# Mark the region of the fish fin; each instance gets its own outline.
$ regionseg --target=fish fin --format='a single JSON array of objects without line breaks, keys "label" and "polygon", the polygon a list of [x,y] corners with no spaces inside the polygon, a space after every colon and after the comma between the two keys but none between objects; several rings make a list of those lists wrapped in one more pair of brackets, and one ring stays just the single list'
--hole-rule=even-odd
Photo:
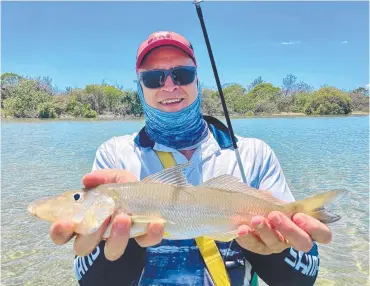
[{"label": "fish fin", "polygon": [[110,235],[113,222],[113,220],[111,220],[106,229],[104,233],[102,238],[105,239],[109,238]]},{"label": "fish fin", "polygon": [[265,200],[271,203],[278,204],[284,204],[287,203],[273,196],[271,192],[263,190],[259,190],[255,189],[244,183],[239,181],[239,179],[231,175],[224,174],[211,179],[201,184],[199,187],[203,187],[221,189],[226,191],[243,193],[249,195]]},{"label": "fish fin", "polygon": [[91,234],[97,231],[107,218],[113,214],[115,209],[115,203],[113,199],[107,196],[103,196],[98,198],[90,205],[88,209],[83,209],[80,213],[76,213],[72,221],[76,224],[76,233],[83,234]]},{"label": "fish fin", "polygon": [[313,217],[321,222],[326,224],[336,222],[342,217],[333,213],[325,209],[325,205],[331,203],[340,199],[348,193],[346,190],[332,190],[326,192],[309,197],[305,199],[297,201],[284,205],[284,212],[289,213],[291,216],[295,213],[303,213],[312,217]]},{"label": "fish fin", "polygon": [[221,232],[204,235],[204,237],[205,237],[218,241],[225,242],[229,242],[234,239],[238,236],[237,232],[239,232],[236,230],[232,230],[234,231],[225,232]]},{"label": "fish fin", "polygon": [[175,224],[174,222],[166,220],[162,218],[155,216],[136,215],[135,215],[133,215],[132,214],[131,219],[133,223],[146,224],[156,222],[164,224]]},{"label": "fish fin", "polygon": [[185,176],[184,175],[182,170],[187,167],[191,165],[192,163],[190,160],[189,162],[182,164],[177,165],[163,170],[154,174],[150,175],[142,180],[142,183],[149,183],[156,182],[166,184],[170,184],[174,185],[187,187],[192,186],[192,185],[188,183]]}]

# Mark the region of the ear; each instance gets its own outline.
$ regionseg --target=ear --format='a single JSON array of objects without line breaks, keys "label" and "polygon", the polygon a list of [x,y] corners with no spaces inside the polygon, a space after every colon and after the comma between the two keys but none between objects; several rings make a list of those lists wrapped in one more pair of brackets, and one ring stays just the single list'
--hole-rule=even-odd
[{"label": "ear", "polygon": [[75,232],[84,235],[91,234],[97,231],[106,219],[114,213],[115,207],[115,203],[113,199],[109,197],[104,196],[97,199],[91,204],[82,209],[80,212],[75,214],[73,220],[76,226]]}]

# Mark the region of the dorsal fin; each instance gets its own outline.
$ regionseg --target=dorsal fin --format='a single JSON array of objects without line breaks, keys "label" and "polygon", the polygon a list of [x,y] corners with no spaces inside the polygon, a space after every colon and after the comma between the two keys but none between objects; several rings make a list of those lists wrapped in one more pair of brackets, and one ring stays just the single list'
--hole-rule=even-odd
[{"label": "dorsal fin", "polygon": [[286,203],[274,197],[271,192],[262,190],[255,189],[244,183],[239,181],[239,179],[231,175],[224,174],[226,175],[221,175],[217,177],[210,179],[199,186],[210,188],[220,189],[228,191],[244,193],[276,204],[281,204]]},{"label": "dorsal fin", "polygon": [[147,183],[156,182],[164,184],[170,184],[174,185],[188,187],[193,185],[188,184],[188,183],[185,176],[183,172],[183,169],[191,165],[192,163],[190,160],[189,162],[182,164],[177,165],[163,170],[154,174],[148,176],[142,180],[142,183]]}]

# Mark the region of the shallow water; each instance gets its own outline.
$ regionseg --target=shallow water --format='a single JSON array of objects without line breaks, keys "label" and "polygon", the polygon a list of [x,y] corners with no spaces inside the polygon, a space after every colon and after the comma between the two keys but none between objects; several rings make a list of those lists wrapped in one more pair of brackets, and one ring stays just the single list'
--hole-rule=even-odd
[{"label": "shallow water", "polygon": [[[90,171],[96,148],[106,140],[114,136],[136,132],[143,126],[143,121],[50,121],[28,120],[14,121],[2,120],[1,184],[1,248],[2,268],[1,285],[76,285],[72,270],[73,255],[71,242],[63,247],[53,245],[49,238],[49,224],[37,220],[27,214],[26,209],[28,203],[41,197],[55,194],[70,188],[81,187],[81,176]],[[368,285],[369,265],[369,139],[368,134],[369,116],[349,117],[273,118],[236,119],[232,121],[235,133],[243,136],[260,138],[272,146],[278,157],[294,196],[298,199],[323,189],[346,188],[350,193],[333,207],[333,211],[340,213],[344,217],[340,221],[332,225],[333,241],[330,245],[320,246],[321,265],[318,279],[316,285]]]}]

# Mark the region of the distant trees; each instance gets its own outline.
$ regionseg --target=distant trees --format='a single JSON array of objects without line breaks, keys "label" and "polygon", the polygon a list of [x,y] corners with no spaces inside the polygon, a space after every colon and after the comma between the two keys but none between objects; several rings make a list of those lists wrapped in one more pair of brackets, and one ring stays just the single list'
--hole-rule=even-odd
[{"label": "distant trees", "polygon": [[[52,81],[49,77],[37,78],[26,78],[13,73],[3,73],[1,77],[1,100],[2,115],[16,117],[56,118],[65,116],[91,118],[102,116],[117,117],[139,117],[143,116],[142,106],[136,90],[125,90],[119,86],[115,86],[104,83],[86,85],[83,89],[67,87],[65,91],[60,91],[52,85]],[[334,87],[325,86],[317,90],[304,82],[298,80],[296,76],[290,74],[283,79],[280,87],[265,81],[261,77],[257,77],[251,84],[246,87],[236,83],[223,85],[223,92],[230,115],[249,116],[275,114],[285,112],[303,113],[310,115],[348,114],[354,111],[369,112],[369,91],[365,88],[361,87],[349,92],[340,90]],[[202,87],[202,110],[204,114],[216,116],[223,114],[220,98],[217,90]]]}]

